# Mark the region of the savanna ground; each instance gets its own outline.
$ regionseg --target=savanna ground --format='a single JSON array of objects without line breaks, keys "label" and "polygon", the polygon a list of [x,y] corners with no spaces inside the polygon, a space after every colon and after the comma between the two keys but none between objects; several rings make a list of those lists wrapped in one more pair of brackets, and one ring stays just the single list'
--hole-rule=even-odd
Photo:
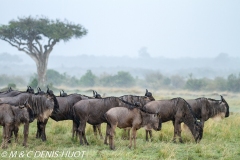
[{"label": "savanna ground", "polygon": [[[71,138],[72,121],[64,121],[56,122],[51,119],[50,118],[46,129],[47,141],[43,142],[39,139],[35,138],[37,128],[36,127],[36,120],[30,124],[28,147],[24,148],[21,144],[23,140],[22,130],[22,126],[20,127],[18,143],[11,143],[7,150],[0,149],[0,155],[1,159],[69,159],[137,159],[147,160],[162,159],[190,160],[207,159],[235,160],[240,159],[240,148],[239,144],[240,140],[240,94],[233,93],[203,92],[180,91],[176,90],[172,91],[148,91],[152,92],[156,100],[164,99],[168,99],[176,97],[181,97],[185,99],[196,98],[204,96],[209,98],[220,99],[220,94],[222,94],[230,106],[230,116],[222,120],[215,119],[215,120],[210,119],[205,124],[203,137],[200,143],[196,144],[191,135],[187,130],[182,127],[182,135],[184,143],[174,143],[171,141],[173,136],[173,127],[171,122],[163,123],[162,130],[158,132],[153,131],[153,140],[149,142],[145,142],[145,130],[143,129],[138,130],[137,135],[137,149],[128,149],[129,141],[120,139],[123,132],[120,128],[116,130],[115,144],[116,148],[114,151],[110,150],[108,146],[104,144],[102,139],[94,137],[92,126],[87,124],[86,132],[87,138],[90,145],[80,146],[78,140]],[[135,88],[122,89],[116,88],[92,88],[105,97],[110,96],[118,96],[130,94],[133,95],[145,95],[145,89]],[[92,96],[92,92],[89,88],[81,89],[72,89],[61,86],[59,88],[63,89],[68,93],[78,93]],[[102,124],[102,132],[105,137],[105,132],[106,124]],[[59,95],[59,90],[55,90],[54,94]],[[26,90],[24,88],[19,90]]]}]

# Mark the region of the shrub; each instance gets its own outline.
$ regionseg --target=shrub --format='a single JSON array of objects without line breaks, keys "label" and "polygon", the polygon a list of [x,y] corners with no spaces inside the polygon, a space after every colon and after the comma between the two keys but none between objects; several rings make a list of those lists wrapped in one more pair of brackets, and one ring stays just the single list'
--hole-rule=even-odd
[{"label": "shrub", "polygon": [[80,80],[80,85],[87,86],[87,87],[91,87],[95,85],[95,82],[97,77],[93,74],[91,70],[87,70],[86,74],[81,77]]}]

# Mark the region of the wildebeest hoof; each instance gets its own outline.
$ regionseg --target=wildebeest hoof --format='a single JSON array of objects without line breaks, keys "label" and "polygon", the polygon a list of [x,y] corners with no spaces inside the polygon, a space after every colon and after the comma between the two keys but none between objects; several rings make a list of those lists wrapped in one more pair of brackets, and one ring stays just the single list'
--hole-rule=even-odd
[{"label": "wildebeest hoof", "polygon": [[28,146],[29,145],[23,144],[23,145],[26,149]]},{"label": "wildebeest hoof", "polygon": [[112,150],[115,150],[115,146],[109,148]]}]

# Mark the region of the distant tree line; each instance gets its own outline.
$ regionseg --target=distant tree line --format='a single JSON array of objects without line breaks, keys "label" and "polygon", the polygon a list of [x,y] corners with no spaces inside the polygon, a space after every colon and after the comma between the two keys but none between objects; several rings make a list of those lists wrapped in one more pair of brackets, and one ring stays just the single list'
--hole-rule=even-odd
[{"label": "distant tree line", "polygon": [[[179,75],[165,76],[158,72],[153,72],[146,74],[144,80],[137,77],[133,77],[129,72],[120,71],[113,75],[105,73],[99,76],[95,75],[91,70],[87,70],[83,76],[79,77],[71,76],[66,73],[62,73],[62,74],[55,70],[49,69],[46,74],[47,80],[47,84],[51,86],[56,86],[63,85],[71,87],[81,86],[84,87],[97,87],[95,86],[104,87],[129,87],[140,86],[146,88],[158,90],[156,89],[185,89],[193,91],[212,91],[214,90],[219,91],[223,91],[240,92],[240,72],[238,75],[230,74],[227,78],[219,77],[215,77],[214,79],[204,78],[194,78],[193,74],[191,74],[187,77],[183,77]],[[18,76],[0,75],[0,86],[16,86],[29,85],[36,88],[38,86],[37,73],[31,77],[29,82],[27,84],[24,79]]]}]

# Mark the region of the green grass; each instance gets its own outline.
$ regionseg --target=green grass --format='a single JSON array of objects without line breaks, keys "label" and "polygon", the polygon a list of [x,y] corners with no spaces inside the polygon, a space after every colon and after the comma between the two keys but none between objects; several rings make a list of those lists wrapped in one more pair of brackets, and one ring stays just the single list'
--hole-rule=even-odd
[{"label": "green grass", "polygon": [[[47,141],[43,142],[39,139],[35,138],[37,128],[36,127],[36,121],[30,124],[30,127],[28,143],[28,147],[25,148],[21,145],[23,140],[22,130],[22,126],[20,127],[19,136],[19,143],[10,143],[8,149],[4,150],[0,149],[0,158],[5,150],[8,155],[12,152],[24,152],[23,158],[19,157],[7,158],[2,159],[6,159],[67,159],[107,159],[105,160],[114,159],[120,160],[122,159],[153,160],[157,159],[196,160],[202,159],[207,160],[217,159],[230,160],[240,159],[240,113],[236,112],[240,110],[240,96],[231,93],[227,93],[228,95],[224,96],[230,106],[230,112],[234,107],[234,113],[231,113],[230,117],[224,119],[220,121],[215,121],[211,119],[205,122],[203,138],[200,143],[196,144],[193,139],[190,133],[182,127],[182,135],[184,143],[174,143],[171,141],[173,136],[173,127],[171,122],[163,123],[161,131],[157,132],[153,131],[153,141],[149,142],[145,142],[145,133],[144,129],[140,129],[137,134],[137,149],[128,149],[129,140],[121,140],[122,130],[117,128],[116,131],[115,143],[116,149],[113,151],[109,149],[109,146],[103,144],[103,140],[98,137],[96,138],[93,133],[92,126],[87,124],[86,133],[89,144],[89,146],[81,146],[78,140],[72,140],[72,121],[64,121],[56,122],[51,119],[50,118],[46,129]],[[174,91],[173,95],[170,91],[168,92],[159,92],[154,93],[156,99],[172,98],[180,96],[184,98],[195,98],[200,97],[202,93],[193,93],[182,91]],[[47,151],[56,153],[60,153],[55,157],[43,157],[47,154],[42,155],[43,158],[39,157],[38,151]],[[104,136],[105,134],[106,124],[102,124],[102,130]],[[204,93],[206,97],[216,98],[210,96],[212,93]],[[27,152],[31,158],[26,157]],[[74,152],[76,157],[71,157]],[[82,152],[85,152],[82,158]],[[100,93],[104,93],[102,92],[96,90]]]}]

